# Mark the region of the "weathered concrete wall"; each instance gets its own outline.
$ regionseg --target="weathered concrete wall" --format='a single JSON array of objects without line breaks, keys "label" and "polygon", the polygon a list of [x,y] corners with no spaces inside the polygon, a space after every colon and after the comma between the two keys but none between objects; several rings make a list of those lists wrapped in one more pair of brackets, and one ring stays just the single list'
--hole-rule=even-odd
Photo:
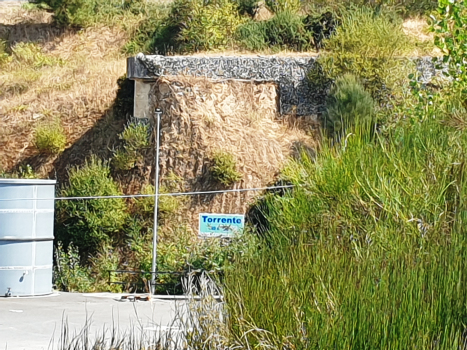
[{"label": "weathered concrete wall", "polygon": [[[278,86],[279,106],[280,115],[295,115],[299,116],[316,115],[325,102],[324,90],[315,91],[310,88],[306,78],[308,72],[316,62],[316,57],[276,57],[272,56],[244,57],[206,57],[184,56],[167,56],[139,54],[128,59],[127,70],[127,77],[136,81],[135,90],[135,110],[134,116],[138,118],[147,118],[149,111],[149,83],[160,77],[183,75],[209,78],[215,80],[234,80],[260,82],[273,82]],[[442,72],[436,69],[431,57],[414,58],[416,68],[419,74],[419,80],[423,83],[430,81],[434,75],[438,75]]]},{"label": "weathered concrete wall", "polygon": [[322,98],[313,95],[306,80],[307,73],[315,63],[315,57],[206,57],[180,56],[166,56],[138,54],[135,58],[129,58],[128,62],[127,75],[129,79],[140,80],[153,80],[159,77],[179,75],[185,75],[197,77],[205,77],[216,80],[243,80],[259,82],[275,82],[279,88],[279,108],[281,114],[312,115],[317,113]]}]

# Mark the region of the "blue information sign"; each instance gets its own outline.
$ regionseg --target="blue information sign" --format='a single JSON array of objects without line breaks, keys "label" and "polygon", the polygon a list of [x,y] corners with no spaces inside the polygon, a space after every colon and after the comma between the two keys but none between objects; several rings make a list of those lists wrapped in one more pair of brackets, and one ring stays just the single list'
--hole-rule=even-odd
[{"label": "blue information sign", "polygon": [[199,236],[231,236],[243,230],[244,226],[244,215],[236,214],[220,214],[201,213],[199,216]]}]

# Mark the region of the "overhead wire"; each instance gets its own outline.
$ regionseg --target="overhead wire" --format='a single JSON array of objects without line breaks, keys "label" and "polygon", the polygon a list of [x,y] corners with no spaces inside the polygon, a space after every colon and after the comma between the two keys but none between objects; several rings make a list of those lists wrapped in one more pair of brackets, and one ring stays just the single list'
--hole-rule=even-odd
[{"label": "overhead wire", "polygon": [[[6,198],[4,199],[0,198],[0,201],[9,201],[32,200],[85,200],[104,199],[127,198],[134,198],[155,197],[155,194],[130,194],[128,195],[122,195],[100,196],[63,197],[45,198]],[[188,192],[161,193],[159,193],[158,197],[167,196],[177,196],[200,195],[204,195],[222,193],[242,192],[253,191],[257,191],[279,189],[293,188],[296,185],[284,185],[282,186],[274,186],[254,188],[239,189],[221,190],[210,191]]]}]

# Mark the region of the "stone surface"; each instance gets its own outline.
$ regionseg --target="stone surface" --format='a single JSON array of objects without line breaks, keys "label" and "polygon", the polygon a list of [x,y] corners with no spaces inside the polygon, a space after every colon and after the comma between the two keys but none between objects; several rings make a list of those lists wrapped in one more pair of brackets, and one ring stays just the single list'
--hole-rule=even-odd
[{"label": "stone surface", "polygon": [[129,59],[127,73],[129,79],[154,79],[158,77],[178,75],[186,75],[198,77],[205,77],[215,80],[245,80],[259,82],[275,82],[279,88],[280,114],[312,115],[318,112],[320,98],[315,98],[306,81],[306,75],[315,63],[315,57],[208,57],[183,56],[166,56],[137,54],[136,58]]},{"label": "stone surface", "polygon": [[135,81],[134,104],[134,110],[133,117],[140,119],[148,119],[150,115],[150,111],[149,110],[150,106],[149,101],[149,95],[151,88],[151,83],[140,79],[136,80]]},{"label": "stone surface", "polygon": [[255,10],[254,19],[256,21],[263,21],[268,20],[274,16],[274,14],[267,8],[265,3],[264,1],[259,1]]},{"label": "stone surface", "polygon": [[[312,88],[306,79],[308,71],[312,68],[316,61],[317,57],[290,57],[260,56],[256,57],[238,56],[205,57],[193,56],[173,56],[145,55],[140,53],[136,56],[128,59],[127,73],[128,79],[153,81],[160,77],[169,76],[184,75],[209,78],[215,80],[235,80],[261,82],[273,82],[277,84],[279,96],[279,110],[282,115],[288,115],[292,114],[300,116],[311,115],[316,115],[323,106],[327,89],[317,88]],[[436,75],[440,75],[443,69],[436,69],[431,57],[414,58],[420,81],[425,84]],[[146,111],[140,108],[138,115]]]}]

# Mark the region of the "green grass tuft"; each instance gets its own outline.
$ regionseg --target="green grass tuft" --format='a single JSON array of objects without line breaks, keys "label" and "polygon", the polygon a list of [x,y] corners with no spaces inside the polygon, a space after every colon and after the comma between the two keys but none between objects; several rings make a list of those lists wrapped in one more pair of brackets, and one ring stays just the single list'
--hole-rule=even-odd
[{"label": "green grass tuft", "polygon": [[312,33],[306,30],[301,16],[290,11],[285,11],[277,14],[269,20],[258,22],[252,20],[240,26],[237,31],[237,35],[240,45],[251,51],[258,51],[271,49],[277,51],[287,49],[297,51],[306,51],[312,47]]},{"label": "green grass tuft", "polygon": [[326,100],[326,110],[324,114],[324,124],[332,133],[344,136],[345,130],[356,124],[361,124],[372,120],[375,113],[375,103],[371,95],[365,90],[363,86],[354,75],[346,74],[341,77],[337,78],[333,87]]},{"label": "green grass tuft", "polygon": [[36,128],[34,136],[34,143],[37,149],[42,153],[55,155],[63,152],[65,148],[67,143],[67,139],[64,130],[59,121],[56,122],[39,124]]},{"label": "green grass tuft", "polygon": [[230,153],[222,151],[219,151],[214,153],[211,160],[212,164],[210,168],[211,173],[214,179],[227,186],[231,185],[236,182],[242,179],[242,174],[236,170],[236,161],[234,156]]}]

